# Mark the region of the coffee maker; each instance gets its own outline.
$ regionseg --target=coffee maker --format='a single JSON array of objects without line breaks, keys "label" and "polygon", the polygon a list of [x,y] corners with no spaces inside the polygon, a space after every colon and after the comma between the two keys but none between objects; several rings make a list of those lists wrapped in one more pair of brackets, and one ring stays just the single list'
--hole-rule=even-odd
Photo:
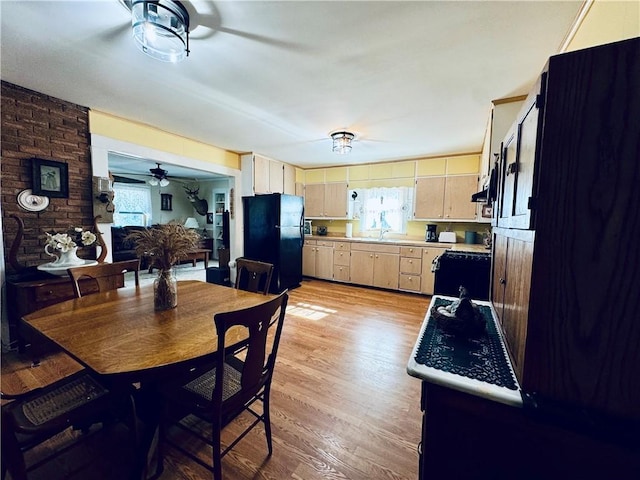
[{"label": "coffee maker", "polygon": [[428,224],[427,226],[426,224],[425,241],[428,242],[437,242],[437,225],[433,224]]}]

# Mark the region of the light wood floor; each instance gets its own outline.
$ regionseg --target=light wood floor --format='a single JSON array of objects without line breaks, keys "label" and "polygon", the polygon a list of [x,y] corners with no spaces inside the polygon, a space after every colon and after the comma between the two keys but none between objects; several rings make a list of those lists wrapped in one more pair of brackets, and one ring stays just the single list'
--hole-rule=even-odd
[{"label": "light wood floor", "polygon": [[[258,426],[223,459],[223,477],[228,480],[261,479],[283,480],[344,479],[358,480],[385,479],[416,479],[418,475],[417,446],[420,440],[420,382],[406,374],[406,365],[428,305],[429,297],[362,288],[315,280],[305,280],[300,288],[292,290],[274,377],[272,392],[272,421],[274,454],[268,459],[263,428]],[[129,460],[124,433],[118,430],[99,439],[91,450],[81,450],[80,455],[84,466],[71,467],[77,458],[62,459],[54,466],[35,470],[30,478],[120,479]],[[174,448],[165,447],[165,470],[160,479],[171,480],[211,478],[208,471],[190,461]],[[246,419],[240,419],[239,425],[230,425],[225,433],[233,433]],[[203,447],[200,452],[205,457],[209,454]],[[70,474],[73,467],[81,470]]]}]

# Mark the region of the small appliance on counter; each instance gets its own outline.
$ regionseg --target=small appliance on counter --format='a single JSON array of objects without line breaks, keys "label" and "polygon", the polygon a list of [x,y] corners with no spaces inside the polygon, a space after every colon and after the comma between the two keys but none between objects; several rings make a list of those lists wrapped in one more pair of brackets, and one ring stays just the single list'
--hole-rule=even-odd
[{"label": "small appliance on counter", "polygon": [[304,220],[303,227],[303,231],[304,235],[312,235],[312,222],[309,220]]},{"label": "small appliance on counter", "polygon": [[441,232],[438,237],[438,242],[443,243],[456,243],[456,237],[455,232],[447,231],[445,232]]},{"label": "small appliance on counter", "polygon": [[317,235],[324,236],[328,235],[327,234],[327,227],[325,226],[317,226],[316,231]]},{"label": "small appliance on counter", "polygon": [[436,242],[437,240],[437,225],[433,224],[429,224],[427,225],[426,226],[425,237],[425,241],[428,242]]}]

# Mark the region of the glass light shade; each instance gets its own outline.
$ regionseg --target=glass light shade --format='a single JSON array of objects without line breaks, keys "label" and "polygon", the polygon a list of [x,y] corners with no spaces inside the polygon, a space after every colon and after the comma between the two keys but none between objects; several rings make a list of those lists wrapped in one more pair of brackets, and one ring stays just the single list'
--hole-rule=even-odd
[{"label": "glass light shade", "polygon": [[351,151],[352,147],[351,143],[355,136],[351,132],[341,131],[339,132],[335,132],[331,134],[333,141],[333,152],[337,154],[347,154]]},{"label": "glass light shade", "polygon": [[184,224],[185,229],[186,228],[193,229],[198,229],[199,227],[199,225],[196,219],[192,217],[188,217]]},{"label": "glass light shade", "polygon": [[159,184],[161,187],[165,187],[166,186],[170,183],[168,179],[164,178],[162,178],[161,180],[160,178]]},{"label": "glass light shade", "polygon": [[146,54],[158,60],[169,62],[178,62],[188,56],[189,16],[185,8],[178,2],[170,0],[158,0],[154,1],[144,0],[134,0],[131,6],[133,34],[134,39],[139,48]]},{"label": "glass light shade", "polygon": [[153,186],[157,186],[159,183],[158,179],[154,177],[153,177],[148,180],[149,185]]}]

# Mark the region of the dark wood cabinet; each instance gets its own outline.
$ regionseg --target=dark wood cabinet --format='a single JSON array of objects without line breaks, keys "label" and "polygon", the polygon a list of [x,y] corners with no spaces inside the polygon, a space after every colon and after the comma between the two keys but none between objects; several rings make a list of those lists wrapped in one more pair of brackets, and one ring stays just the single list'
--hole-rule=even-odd
[{"label": "dark wood cabinet", "polygon": [[522,388],[536,397],[539,403],[586,411],[593,415],[640,420],[640,351],[637,347],[640,343],[640,277],[636,255],[640,228],[637,209],[640,204],[640,39],[634,39],[551,57],[533,92],[514,124],[518,143],[515,167],[511,167],[509,140],[505,141],[506,169],[516,173],[513,193],[508,194],[506,174],[501,207],[506,211],[494,231],[493,299]]},{"label": "dark wood cabinet", "polygon": [[521,408],[490,401],[435,382],[423,382],[423,430],[420,478],[564,479],[569,478],[640,478],[640,258],[638,244],[640,230],[640,37],[552,57],[503,143],[497,213],[494,217],[491,301],[524,399]]},{"label": "dark wood cabinet", "polygon": [[[12,300],[7,302],[8,320],[11,341],[16,341],[18,347],[22,350],[25,345],[31,345],[31,351],[40,352],[49,348],[50,344],[41,337],[25,327],[20,321],[23,316],[49,306],[75,298],[71,280],[66,276],[57,277],[46,273],[36,271],[23,274],[10,275],[7,280],[7,297]],[[94,293],[99,291],[97,284],[91,279],[80,279],[79,284],[83,295]],[[114,276],[114,285],[119,288],[124,286],[124,274]]]}]

